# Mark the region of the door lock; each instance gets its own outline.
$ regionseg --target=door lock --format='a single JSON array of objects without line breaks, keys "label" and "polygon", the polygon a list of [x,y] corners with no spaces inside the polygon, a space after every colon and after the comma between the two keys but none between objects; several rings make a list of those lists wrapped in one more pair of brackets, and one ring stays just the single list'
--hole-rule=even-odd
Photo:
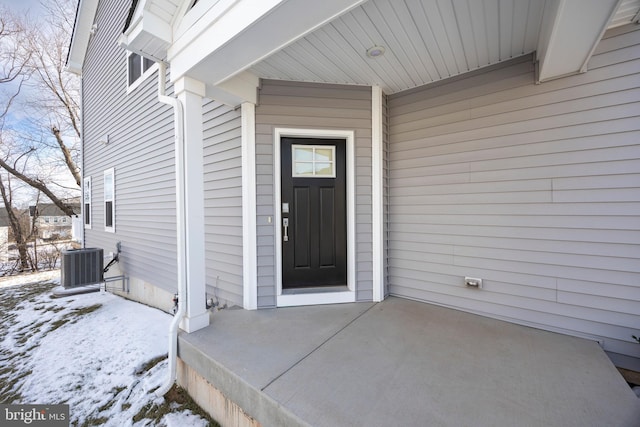
[{"label": "door lock", "polygon": [[284,218],[282,219],[283,231],[283,241],[286,242],[289,240],[288,233],[289,222],[289,218]]}]

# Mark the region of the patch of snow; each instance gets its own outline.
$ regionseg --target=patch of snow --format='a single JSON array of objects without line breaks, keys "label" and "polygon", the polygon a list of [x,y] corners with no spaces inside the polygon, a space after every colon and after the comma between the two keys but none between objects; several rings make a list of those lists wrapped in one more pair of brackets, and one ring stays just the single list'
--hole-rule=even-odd
[{"label": "patch of snow", "polygon": [[55,281],[60,282],[60,270],[58,269],[53,270],[31,273],[27,273],[11,276],[0,277],[0,288],[8,287],[27,284],[44,281]]},{"label": "patch of snow", "polygon": [[[102,426],[141,426],[154,425],[150,419],[143,419],[134,423],[133,418],[144,406],[163,403],[163,399],[156,397],[153,391],[158,388],[166,377],[167,363],[166,358],[149,369],[142,369],[146,362],[165,355],[167,351],[168,329],[172,317],[163,312],[108,293],[94,293],[51,299],[48,292],[38,294],[37,289],[40,284],[5,287],[0,290],[3,315],[0,324],[0,364],[11,369],[7,377],[0,377],[0,385],[14,383],[11,395],[15,398],[1,403],[55,404],[65,403],[70,405],[70,422],[79,425],[91,420],[102,420]],[[209,422],[189,411],[167,413],[157,425],[166,426],[206,426]],[[54,281],[47,289],[54,288]]]},{"label": "patch of snow", "polygon": [[207,427],[208,424],[206,420],[202,419],[200,416],[193,414],[188,410],[181,414],[176,413],[172,413],[168,414],[164,417],[167,427],[184,427],[188,426],[193,427]]}]

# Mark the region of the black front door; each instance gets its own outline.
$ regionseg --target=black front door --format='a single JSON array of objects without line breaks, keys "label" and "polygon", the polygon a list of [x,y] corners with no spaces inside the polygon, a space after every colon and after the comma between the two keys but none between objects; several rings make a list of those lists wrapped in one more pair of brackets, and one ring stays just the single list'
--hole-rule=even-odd
[{"label": "black front door", "polygon": [[337,139],[281,138],[282,255],[282,289],[328,286],[346,286],[347,259],[346,200],[346,140]]}]

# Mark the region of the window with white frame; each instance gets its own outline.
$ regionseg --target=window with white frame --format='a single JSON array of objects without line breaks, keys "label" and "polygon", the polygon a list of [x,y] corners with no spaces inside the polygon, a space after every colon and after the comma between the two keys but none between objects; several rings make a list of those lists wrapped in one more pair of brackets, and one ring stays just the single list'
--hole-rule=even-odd
[{"label": "window with white frame", "polygon": [[91,208],[92,210],[91,201],[91,177],[85,177],[83,181],[83,205],[84,227],[87,229],[91,229]]},{"label": "window with white frame", "polygon": [[110,232],[115,232],[115,187],[114,183],[115,179],[114,168],[104,171],[104,219],[105,231]]},{"label": "window with white frame", "polygon": [[149,59],[143,57],[135,53],[129,52],[127,54],[127,86],[129,90],[131,90],[139,85],[147,75],[151,74],[156,67],[154,68],[155,62]]}]

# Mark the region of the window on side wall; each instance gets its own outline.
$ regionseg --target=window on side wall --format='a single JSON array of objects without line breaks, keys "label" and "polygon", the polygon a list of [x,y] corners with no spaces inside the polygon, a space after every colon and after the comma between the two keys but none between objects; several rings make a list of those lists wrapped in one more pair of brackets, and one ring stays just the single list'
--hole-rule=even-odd
[{"label": "window on side wall", "polygon": [[105,231],[110,232],[115,232],[115,178],[114,169],[112,168],[104,171],[104,217]]},{"label": "window on side wall", "polygon": [[127,87],[129,92],[136,87],[149,75],[154,71],[157,67],[154,61],[143,57],[135,53],[129,52],[127,54]]},{"label": "window on side wall", "polygon": [[85,177],[83,181],[83,207],[84,227],[87,229],[91,229],[91,177]]}]

